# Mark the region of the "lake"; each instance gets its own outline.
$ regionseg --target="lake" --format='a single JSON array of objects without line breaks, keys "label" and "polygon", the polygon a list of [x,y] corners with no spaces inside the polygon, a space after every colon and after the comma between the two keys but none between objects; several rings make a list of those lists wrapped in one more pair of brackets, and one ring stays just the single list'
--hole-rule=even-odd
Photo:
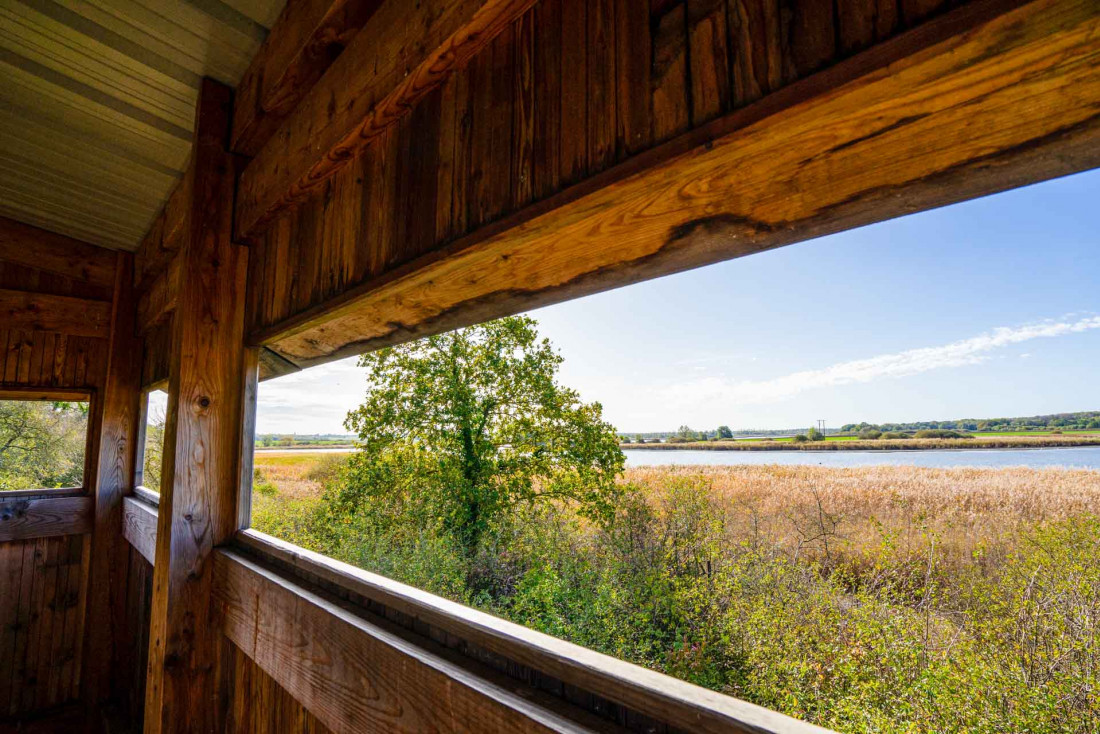
[{"label": "lake", "polygon": [[958,467],[981,467],[998,468],[1020,466],[1035,468],[1052,467],[1067,467],[1100,470],[1100,446],[1029,449],[979,449],[892,451],[860,451],[854,450],[818,451],[732,451],[710,450],[624,450],[627,467],[665,465],[808,465],[830,467],[849,467],[883,465],[900,465],[941,468]]}]

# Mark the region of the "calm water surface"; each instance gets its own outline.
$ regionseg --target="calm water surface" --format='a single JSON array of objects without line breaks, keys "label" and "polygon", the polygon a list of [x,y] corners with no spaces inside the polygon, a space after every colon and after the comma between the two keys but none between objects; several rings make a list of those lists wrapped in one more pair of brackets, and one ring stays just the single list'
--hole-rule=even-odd
[{"label": "calm water surface", "polygon": [[942,468],[955,467],[987,467],[996,468],[1022,466],[1035,468],[1052,467],[1067,467],[1100,470],[1100,446],[1032,449],[981,449],[898,451],[865,451],[849,450],[827,451],[722,451],[696,450],[624,450],[627,466],[686,465],[754,465],[769,464],[844,467],[883,465],[901,465]]},{"label": "calm water surface", "polygon": [[[958,467],[987,467],[996,468],[1022,466],[1035,468],[1050,467],[1064,467],[1100,470],[1100,446],[1032,449],[978,449],[903,451],[865,451],[849,450],[827,451],[727,451],[687,450],[624,450],[627,466],[686,465],[751,465],[771,464],[843,467],[883,465],[902,465],[941,468]],[[302,449],[303,453],[349,453],[347,448]],[[274,450],[258,450],[259,455],[285,455],[294,451]]]}]

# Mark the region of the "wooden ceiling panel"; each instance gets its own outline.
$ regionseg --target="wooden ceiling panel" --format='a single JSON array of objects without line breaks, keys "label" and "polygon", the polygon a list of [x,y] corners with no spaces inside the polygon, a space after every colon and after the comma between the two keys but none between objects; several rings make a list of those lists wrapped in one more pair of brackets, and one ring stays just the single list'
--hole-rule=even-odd
[{"label": "wooden ceiling panel", "polygon": [[202,77],[209,76],[229,85],[236,85],[284,5],[282,0],[8,0],[0,5],[0,191],[0,211],[6,216],[109,248],[135,249],[186,167],[190,153],[195,102]]}]

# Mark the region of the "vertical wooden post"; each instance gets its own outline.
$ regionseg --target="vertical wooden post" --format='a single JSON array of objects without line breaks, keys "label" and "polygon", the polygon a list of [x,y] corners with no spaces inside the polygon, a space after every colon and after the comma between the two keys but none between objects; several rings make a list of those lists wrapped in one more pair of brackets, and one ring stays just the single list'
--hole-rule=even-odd
[{"label": "vertical wooden post", "polygon": [[211,550],[237,530],[238,460],[241,410],[244,302],[248,251],[230,241],[234,186],[233,158],[227,151],[231,106],[231,90],[206,78],[199,95],[192,160],[194,171],[189,226],[179,253],[181,277],[173,326],[169,389],[169,423],[166,427],[162,493],[158,520],[145,717],[146,732],[213,732],[219,725],[215,683],[218,637],[209,619],[211,593]]},{"label": "vertical wooden post", "polygon": [[94,524],[90,560],[90,582],[84,629],[90,631],[85,637],[82,678],[82,697],[91,712],[96,712],[117,690],[122,668],[120,657],[126,635],[135,633],[124,628],[127,561],[127,545],[122,536],[122,498],[130,491],[134,477],[140,396],[141,342],[134,334],[135,304],[133,294],[133,254],[118,253],[106,378],[102,393],[96,400],[100,426],[94,486]]}]

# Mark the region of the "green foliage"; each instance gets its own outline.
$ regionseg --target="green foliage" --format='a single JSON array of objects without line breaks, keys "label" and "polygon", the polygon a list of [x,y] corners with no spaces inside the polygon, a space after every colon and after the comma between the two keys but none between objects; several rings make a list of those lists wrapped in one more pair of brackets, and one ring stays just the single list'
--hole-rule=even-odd
[{"label": "green foliage", "polygon": [[163,417],[159,417],[155,421],[146,425],[146,439],[144,451],[142,485],[158,493],[161,489],[164,437],[164,429],[165,425]]},{"label": "green foliage", "polygon": [[923,429],[917,431],[913,436],[918,439],[941,438],[949,438],[954,439],[971,438],[970,434],[948,429]]},{"label": "green foliage", "polygon": [[87,403],[2,400],[0,404],[0,491],[7,490],[69,487],[82,485],[87,433]]},{"label": "green foliage", "polygon": [[824,434],[816,428],[810,428],[805,435],[807,440],[812,441],[821,441],[825,440]]},{"label": "green foliage", "polygon": [[806,434],[796,434],[792,439],[793,442],[798,443],[805,443],[811,441],[810,437]]},{"label": "green foliage", "polygon": [[721,440],[728,440],[733,439],[733,434],[731,429],[725,425],[721,425],[716,430],[716,437]]},{"label": "green foliage", "polygon": [[368,370],[369,389],[364,404],[349,413],[345,425],[358,435],[360,451],[350,460],[345,477],[330,497],[336,511],[387,520],[393,508],[403,508],[427,528],[437,527],[454,537],[466,556],[473,555],[487,530],[524,504],[556,498],[576,502],[584,516],[604,523],[613,514],[617,496],[615,479],[625,463],[614,429],[603,420],[599,403],[583,404],[576,392],[557,384],[555,377],[562,360],[546,339],[539,339],[534,319],[511,317],[364,355],[359,364]]},{"label": "green foliage", "polygon": [[881,438],[883,434],[882,431],[871,428],[865,428],[859,431],[858,438],[865,440],[875,440]]}]

